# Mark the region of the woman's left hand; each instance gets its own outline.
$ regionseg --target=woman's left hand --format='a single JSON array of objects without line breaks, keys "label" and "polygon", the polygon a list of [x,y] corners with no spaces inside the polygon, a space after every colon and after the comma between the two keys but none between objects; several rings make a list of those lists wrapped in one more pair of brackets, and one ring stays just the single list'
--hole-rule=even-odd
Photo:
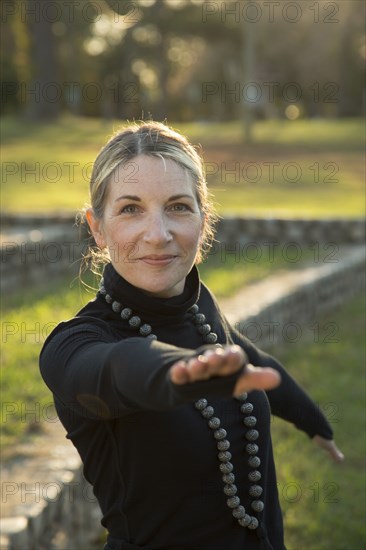
[{"label": "woman's left hand", "polygon": [[329,453],[330,458],[336,462],[341,462],[344,460],[344,456],[342,452],[339,450],[334,441],[335,440],[329,440],[324,438],[319,435],[317,435],[313,437],[313,441],[320,447]]}]

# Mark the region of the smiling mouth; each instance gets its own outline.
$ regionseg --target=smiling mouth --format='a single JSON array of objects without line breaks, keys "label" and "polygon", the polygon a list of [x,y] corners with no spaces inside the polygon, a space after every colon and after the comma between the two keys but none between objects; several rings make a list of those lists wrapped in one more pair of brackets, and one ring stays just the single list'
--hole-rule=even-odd
[{"label": "smiling mouth", "polygon": [[152,265],[165,265],[173,261],[177,256],[173,255],[150,255],[142,257],[139,259],[145,263]]}]

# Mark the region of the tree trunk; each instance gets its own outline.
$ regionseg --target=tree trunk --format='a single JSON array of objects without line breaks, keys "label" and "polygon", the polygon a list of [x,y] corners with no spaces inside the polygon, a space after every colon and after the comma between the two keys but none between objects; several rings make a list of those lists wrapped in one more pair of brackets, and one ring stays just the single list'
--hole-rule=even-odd
[{"label": "tree trunk", "polygon": [[47,16],[47,11],[45,7],[47,0],[40,2],[36,0],[28,0],[26,16],[31,40],[31,49],[32,71],[33,77],[27,85],[24,95],[25,108],[27,115],[33,119],[44,120],[51,120],[56,118],[60,114],[63,91],[59,79],[57,64],[56,48],[54,35],[52,31],[52,24]]}]

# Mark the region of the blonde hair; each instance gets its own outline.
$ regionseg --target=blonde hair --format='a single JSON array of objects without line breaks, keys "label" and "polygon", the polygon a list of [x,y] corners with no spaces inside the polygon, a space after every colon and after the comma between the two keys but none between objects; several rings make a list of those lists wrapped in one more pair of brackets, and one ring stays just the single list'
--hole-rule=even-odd
[{"label": "blonde hair", "polygon": [[[98,218],[102,218],[107,197],[109,184],[117,168],[130,162],[139,155],[146,155],[174,161],[190,175],[195,185],[196,196],[203,219],[203,228],[201,241],[195,263],[201,262],[205,253],[210,249],[214,236],[214,226],[218,218],[208,192],[203,162],[201,157],[196,150],[184,136],[162,123],[151,121],[147,122],[135,123],[117,132],[100,151],[94,163],[90,181],[90,200],[94,215]],[[100,267],[109,261],[108,252],[90,247],[87,257],[93,268]]]}]

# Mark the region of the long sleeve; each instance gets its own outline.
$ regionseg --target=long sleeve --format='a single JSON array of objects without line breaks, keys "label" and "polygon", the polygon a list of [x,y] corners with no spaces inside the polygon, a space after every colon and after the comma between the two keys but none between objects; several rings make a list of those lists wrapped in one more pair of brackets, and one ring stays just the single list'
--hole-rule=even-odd
[{"label": "long sleeve", "polygon": [[211,397],[230,397],[239,374],[179,386],[172,383],[167,373],[172,364],[181,359],[187,360],[203,351],[207,346],[195,350],[178,347],[164,343],[139,337],[131,337],[117,341],[105,322],[92,318],[83,317],[59,325],[46,341],[40,356],[40,365],[42,376],[56,398],[71,411],[92,418],[115,418],[140,410],[165,410],[199,398],[203,395]]}]

